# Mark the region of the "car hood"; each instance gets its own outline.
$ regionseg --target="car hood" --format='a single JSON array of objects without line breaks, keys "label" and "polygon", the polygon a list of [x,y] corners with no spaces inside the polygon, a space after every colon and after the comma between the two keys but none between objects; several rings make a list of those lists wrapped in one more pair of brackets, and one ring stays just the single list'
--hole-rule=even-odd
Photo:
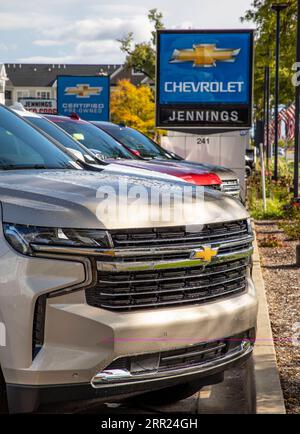
[{"label": "car hood", "polygon": [[194,184],[201,185],[219,185],[222,183],[220,178],[217,174],[209,172],[208,170],[203,170],[193,166],[186,166],[176,162],[169,162],[153,160],[148,161],[136,160],[120,160],[115,162],[120,165],[118,167],[125,166],[131,169],[141,169],[153,172],[159,174],[164,174],[185,180]]},{"label": "car hood", "polygon": [[[164,219],[159,219],[154,216],[149,217],[149,198],[158,194],[169,194],[171,191],[175,198],[181,198],[184,187],[197,188],[180,181],[164,181],[149,177],[120,175],[108,170],[101,172],[70,170],[19,170],[17,171],[3,171],[0,175],[0,195],[3,222],[50,227],[102,229],[140,228],[165,226],[196,225],[208,223],[229,221],[247,218],[248,214],[245,209],[238,201],[218,192],[200,188],[203,193],[204,200],[200,199],[195,200],[187,199],[183,206],[185,213],[180,213],[175,200],[170,205],[170,215],[164,215]],[[154,207],[154,211],[162,210],[159,202]]]},{"label": "car hood", "polygon": [[178,163],[183,165],[186,167],[191,167],[196,168],[203,171],[212,172],[218,175],[222,181],[237,179],[238,175],[232,170],[223,166],[215,165],[207,163],[200,163],[192,161],[182,160],[184,161],[179,161]]}]

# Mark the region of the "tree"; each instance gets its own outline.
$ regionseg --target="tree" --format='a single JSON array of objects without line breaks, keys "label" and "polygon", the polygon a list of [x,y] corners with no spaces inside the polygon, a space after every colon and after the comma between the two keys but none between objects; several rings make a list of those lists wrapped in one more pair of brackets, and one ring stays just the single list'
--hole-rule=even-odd
[{"label": "tree", "polygon": [[[255,104],[257,108],[257,112],[260,114],[263,106],[264,66],[270,66],[271,92],[274,96],[275,70],[275,46],[276,24],[276,14],[271,10],[271,6],[274,0],[254,0],[251,7],[241,19],[243,21],[254,22],[257,28],[255,46],[255,67],[254,90]],[[287,9],[281,12],[281,31],[280,38],[281,42],[280,63],[280,104],[290,104],[294,99],[295,90],[292,83],[292,77],[294,73],[292,67],[295,62],[296,52],[296,34],[297,4],[297,0],[289,0]]]},{"label": "tree", "polygon": [[164,28],[162,19],[163,17],[162,13],[155,9],[151,9],[148,14],[148,18],[151,24],[153,24],[154,29],[151,33],[151,38],[149,42],[134,43],[134,34],[131,32],[126,35],[123,39],[118,40],[121,44],[121,50],[126,53],[125,67],[134,68],[138,72],[145,74],[150,80],[155,81],[156,46],[156,31]]},{"label": "tree", "polygon": [[153,135],[155,122],[154,116],[155,110],[154,97],[151,88],[147,85],[143,85],[139,87],[135,86],[127,80],[120,80],[111,95],[111,117],[113,122],[118,123],[124,123],[129,126],[135,128],[148,135]]}]

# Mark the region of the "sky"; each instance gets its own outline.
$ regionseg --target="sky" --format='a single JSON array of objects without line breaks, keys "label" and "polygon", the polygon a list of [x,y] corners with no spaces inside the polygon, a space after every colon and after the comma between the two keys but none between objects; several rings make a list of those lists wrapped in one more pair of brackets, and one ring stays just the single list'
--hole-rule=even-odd
[{"label": "sky", "polygon": [[253,0],[162,0],[158,1],[140,0],[0,0],[0,63],[122,63],[125,55],[120,51],[120,45],[116,40],[123,37],[129,32],[133,32],[137,42],[149,40],[151,29],[147,19],[147,11],[152,8],[157,8],[163,13],[165,28],[194,28],[205,29],[254,27],[248,24],[242,24],[239,19],[251,4]]}]

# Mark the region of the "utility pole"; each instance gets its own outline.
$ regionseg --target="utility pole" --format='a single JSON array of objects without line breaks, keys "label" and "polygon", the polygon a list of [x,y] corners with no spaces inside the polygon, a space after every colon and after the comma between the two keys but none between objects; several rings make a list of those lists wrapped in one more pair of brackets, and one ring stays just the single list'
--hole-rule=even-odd
[{"label": "utility pole", "polygon": [[274,112],[275,120],[274,118],[275,135],[274,144],[275,148],[274,171],[274,179],[278,181],[278,128],[279,124],[278,119],[279,94],[279,78],[280,56],[280,12],[288,7],[288,4],[284,3],[275,3],[271,5],[271,9],[276,12],[276,43],[275,56],[276,60],[275,75],[275,105]]},{"label": "utility pole", "polygon": [[269,66],[265,66],[264,85],[264,129],[265,135],[264,139],[265,149],[266,154],[267,168],[269,168],[269,159],[271,156],[270,148],[269,133],[270,111],[270,70]]},{"label": "utility pole", "polygon": [[[295,86],[295,139],[294,162],[294,197],[295,199],[299,197],[299,146],[300,140],[299,136],[300,132],[299,130],[300,124],[299,126],[300,106],[300,84]],[[296,57],[297,67],[300,63],[300,0],[298,0],[297,21],[297,42]]]}]

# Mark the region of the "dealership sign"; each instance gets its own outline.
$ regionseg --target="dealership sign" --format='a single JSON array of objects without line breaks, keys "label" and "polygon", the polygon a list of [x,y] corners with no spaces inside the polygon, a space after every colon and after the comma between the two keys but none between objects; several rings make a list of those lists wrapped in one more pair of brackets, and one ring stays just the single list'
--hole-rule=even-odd
[{"label": "dealership sign", "polygon": [[158,47],[157,60],[156,123],[158,127],[169,128],[238,128],[243,129],[251,127],[252,115],[252,79],[253,57],[253,31],[200,31],[160,30],[157,36]]},{"label": "dealership sign", "polygon": [[57,110],[59,115],[69,115],[72,113],[76,113],[83,119],[90,121],[94,120],[109,121],[109,106],[110,84],[108,76],[57,76]]},{"label": "dealership sign", "polygon": [[19,101],[27,111],[43,114],[55,114],[57,113],[56,100],[54,99],[49,99],[31,98],[27,97],[29,98],[20,98]]}]

